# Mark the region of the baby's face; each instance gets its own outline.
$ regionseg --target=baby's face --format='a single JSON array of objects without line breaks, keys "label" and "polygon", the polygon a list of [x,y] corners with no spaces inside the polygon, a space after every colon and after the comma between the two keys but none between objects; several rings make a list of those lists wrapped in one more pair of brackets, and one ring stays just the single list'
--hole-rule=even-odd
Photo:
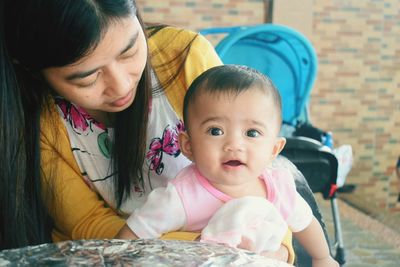
[{"label": "baby's face", "polygon": [[188,109],[189,136],[192,158],[201,173],[214,185],[239,185],[253,181],[259,177],[262,172],[279,152],[277,146],[278,139],[279,126],[277,110],[270,96],[258,89],[250,89],[238,95],[232,95],[224,93],[218,94],[201,93]]}]

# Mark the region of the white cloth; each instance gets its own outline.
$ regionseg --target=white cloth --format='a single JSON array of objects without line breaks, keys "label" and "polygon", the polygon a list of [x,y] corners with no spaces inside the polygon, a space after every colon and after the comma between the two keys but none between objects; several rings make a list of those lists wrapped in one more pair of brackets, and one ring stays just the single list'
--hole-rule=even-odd
[{"label": "white cloth", "polygon": [[341,146],[333,149],[333,153],[336,157],[338,161],[337,179],[336,184],[339,187],[343,187],[344,184],[346,180],[346,178],[352,167],[353,163],[353,158],[352,147],[349,145],[343,145]]},{"label": "white cloth", "polygon": [[241,247],[259,253],[263,251],[277,251],[287,231],[288,227],[286,223],[275,207],[265,198],[249,196],[231,200],[226,203],[216,212],[202,232],[201,238],[201,242],[212,243],[219,243],[226,244],[232,247]]}]

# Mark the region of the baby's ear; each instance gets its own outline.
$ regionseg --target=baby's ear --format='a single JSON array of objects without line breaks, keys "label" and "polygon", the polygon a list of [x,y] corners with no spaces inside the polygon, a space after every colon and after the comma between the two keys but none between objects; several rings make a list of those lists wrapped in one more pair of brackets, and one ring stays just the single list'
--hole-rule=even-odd
[{"label": "baby's ear", "polygon": [[189,160],[193,161],[191,146],[189,134],[188,136],[187,132],[180,132],[178,138],[179,136],[179,141],[180,149],[184,156],[186,156]]},{"label": "baby's ear", "polygon": [[272,153],[272,159],[275,159],[278,155],[283,149],[286,143],[286,139],[283,137],[278,137],[273,148]]}]

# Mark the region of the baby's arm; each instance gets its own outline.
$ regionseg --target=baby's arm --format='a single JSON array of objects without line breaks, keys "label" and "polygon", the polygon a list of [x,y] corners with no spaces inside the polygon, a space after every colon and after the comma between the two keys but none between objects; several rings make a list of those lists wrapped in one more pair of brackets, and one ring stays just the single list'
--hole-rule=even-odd
[{"label": "baby's arm", "polygon": [[290,216],[287,221],[290,229],[293,231],[293,235],[300,243],[312,258],[313,267],[330,267],[339,266],[337,262],[333,260],[330,254],[329,247],[325,238],[325,236],[321,226],[313,214],[311,209],[307,202],[301,197],[299,193],[296,193],[294,212]]},{"label": "baby's arm", "polygon": [[151,192],[143,206],[135,210],[126,221],[126,223],[119,232],[115,238],[127,239],[150,238],[157,238],[166,233],[182,229],[186,222],[186,217],[184,208],[180,198],[175,188],[171,183],[165,188],[156,188]]},{"label": "baby's arm", "polygon": [[330,256],[329,248],[323,232],[322,228],[319,223],[314,216],[311,222],[304,230],[293,234],[294,236],[300,243],[312,258],[312,267],[331,267],[329,266],[336,267],[340,265]]}]

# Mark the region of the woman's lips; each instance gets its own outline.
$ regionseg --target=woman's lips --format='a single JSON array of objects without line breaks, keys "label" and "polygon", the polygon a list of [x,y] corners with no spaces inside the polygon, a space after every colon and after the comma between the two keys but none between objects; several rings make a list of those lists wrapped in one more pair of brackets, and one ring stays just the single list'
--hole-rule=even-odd
[{"label": "woman's lips", "polygon": [[112,102],[111,105],[117,107],[121,107],[125,105],[130,102],[130,101],[133,96],[133,90],[129,92],[126,96],[116,100],[117,101]]}]

